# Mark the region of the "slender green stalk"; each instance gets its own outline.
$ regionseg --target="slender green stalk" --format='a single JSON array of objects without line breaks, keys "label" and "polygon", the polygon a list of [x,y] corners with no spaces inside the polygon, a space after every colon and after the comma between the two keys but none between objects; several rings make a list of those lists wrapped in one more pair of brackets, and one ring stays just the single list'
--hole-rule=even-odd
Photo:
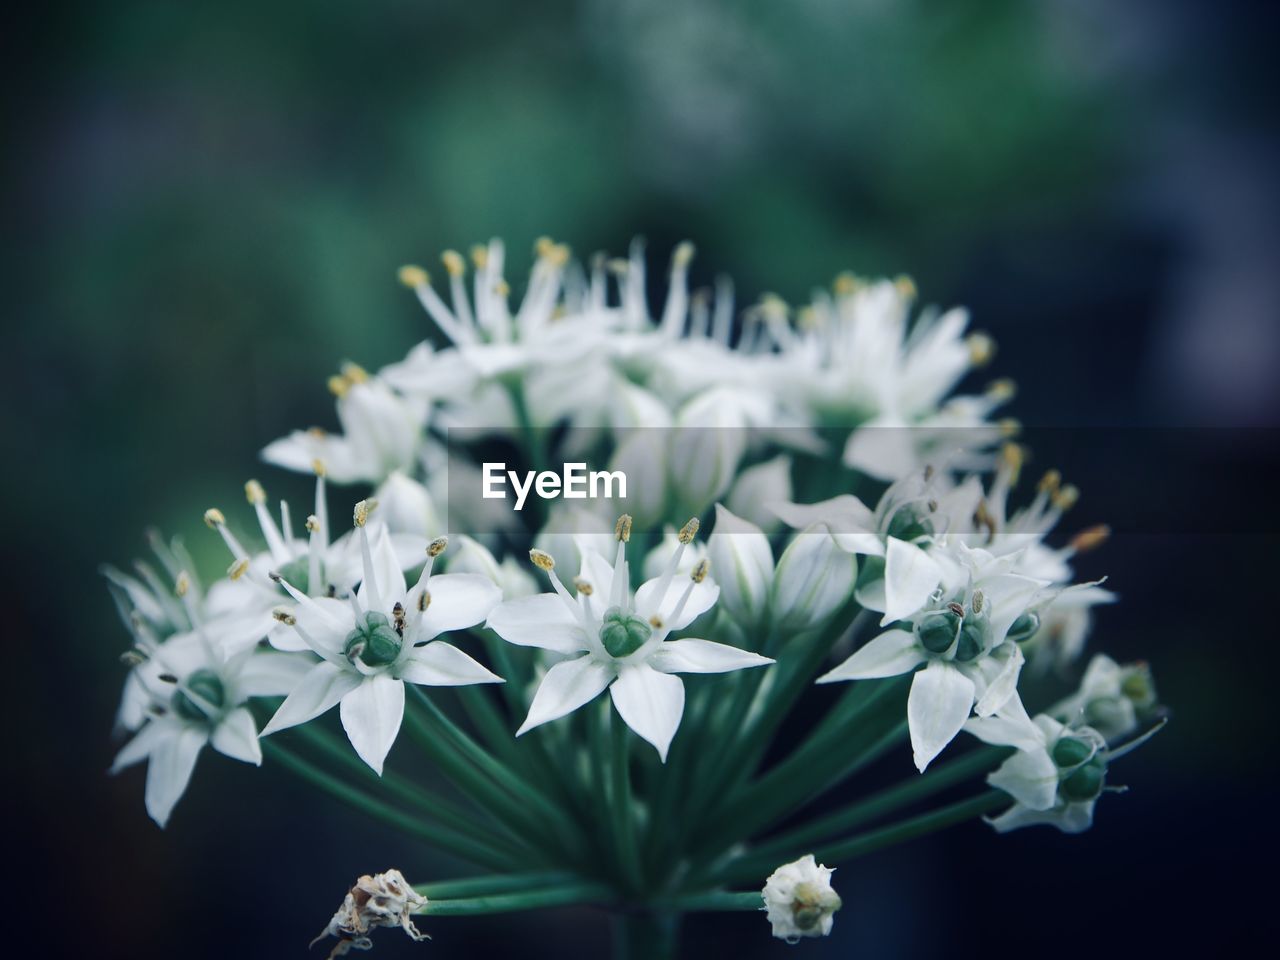
[{"label": "slender green stalk", "polygon": [[756,890],[747,892],[714,891],[705,893],[688,895],[655,901],[654,905],[666,910],[681,912],[706,912],[755,911],[763,909],[762,891]]},{"label": "slender green stalk", "polygon": [[523,911],[550,907],[583,904],[599,905],[611,903],[615,898],[614,890],[604,884],[592,882],[581,882],[516,893],[453,899],[431,900],[416,913],[431,916],[466,916]]},{"label": "slender green stalk", "polygon": [[539,890],[551,887],[559,887],[578,882],[576,875],[560,871],[486,875],[416,885],[416,892],[433,900],[449,900]]},{"label": "slender green stalk", "polygon": [[434,830],[421,823],[408,814],[332,776],[274,741],[264,740],[264,749],[272,758],[320,789],[362,813],[384,822],[402,832],[482,866],[499,869],[511,864],[510,854],[492,846],[446,830]]},{"label": "slender green stalk", "polygon": [[816,819],[747,850],[743,855],[767,859],[771,857],[779,862],[802,853],[802,849],[844,833],[995,767],[1010,751],[1004,748],[982,747],[963,756],[847,806],[826,816]]},{"label": "slender green stalk", "polygon": [[613,809],[612,825],[616,835],[621,869],[626,882],[636,892],[642,890],[642,875],[639,859],[630,772],[629,730],[618,718],[613,718],[611,709],[605,716],[611,732],[612,752],[611,764]]},{"label": "slender green stalk", "polygon": [[[926,835],[991,812],[1011,803],[1009,796],[1001,791],[990,790],[980,794],[924,814],[910,818],[843,840],[819,846],[813,851],[816,858],[825,863],[838,865],[884,848]],[[723,880],[728,883],[763,881],[764,877],[779,865],[773,857],[752,856],[738,861],[724,871]]]}]

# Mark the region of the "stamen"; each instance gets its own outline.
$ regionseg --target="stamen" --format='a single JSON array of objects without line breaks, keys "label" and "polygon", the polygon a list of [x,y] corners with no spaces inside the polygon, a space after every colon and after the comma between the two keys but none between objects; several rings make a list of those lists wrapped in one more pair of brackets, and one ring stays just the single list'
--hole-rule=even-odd
[{"label": "stamen", "polygon": [[177,596],[181,598],[186,596],[191,586],[191,579],[189,575],[186,571],[180,571],[175,582],[174,591]]},{"label": "stamen", "polygon": [[399,275],[401,282],[413,289],[420,303],[440,330],[455,344],[475,342],[474,333],[469,327],[462,325],[435,291],[430,282],[430,278],[426,271],[419,267],[410,266],[400,268]]},{"label": "stamen", "polygon": [[849,271],[844,271],[837,275],[833,283],[833,290],[836,295],[840,297],[845,297],[852,296],[860,288],[861,283],[855,274]]},{"label": "stamen", "polygon": [[590,597],[595,592],[592,584],[579,576],[575,576],[572,581],[576,591],[580,596]]},{"label": "stamen", "polygon": [[226,526],[225,517],[221,511],[215,508],[211,508],[204,513],[204,519],[207,525],[218,532],[233,555],[238,560],[247,559],[248,553]]},{"label": "stamen", "polygon": [[374,568],[366,523],[372,506],[369,501],[363,500],[357,503],[354,513],[355,524],[359,532],[363,570],[363,578],[362,585],[367,598],[368,609],[382,611],[382,605],[379,588]]},{"label": "stamen", "polygon": [[972,367],[981,367],[989,364],[995,355],[996,349],[995,341],[986,333],[976,332],[966,337],[965,344],[969,352],[969,359]]},{"label": "stamen", "polygon": [[1000,378],[989,383],[986,388],[985,393],[988,399],[997,404],[1007,403],[1015,397],[1017,392],[1016,382],[1009,378]]},{"label": "stamen", "polygon": [[430,542],[426,549],[428,556],[434,559],[442,554],[448,547],[448,537],[439,537]]},{"label": "stamen", "polygon": [[695,584],[702,583],[708,574],[709,570],[709,559],[703,558],[696,564],[691,572],[691,579]]},{"label": "stamen", "polygon": [[618,541],[625,543],[629,541],[631,535],[633,522],[632,517],[627,514],[623,514],[618,519],[615,526],[615,536]]},{"label": "stamen", "polygon": [[377,505],[377,501],[372,499],[365,499],[356,503],[353,513],[353,517],[354,525],[359,528],[364,528],[370,515]]},{"label": "stamen", "polygon": [[287,626],[295,626],[297,621],[295,616],[287,610],[280,609],[272,610],[272,616],[275,621]]},{"label": "stamen", "polygon": [[1105,524],[1099,524],[1079,532],[1069,541],[1068,548],[1075,553],[1086,552],[1097,548],[1104,544],[1111,536],[1111,528]]},{"label": "stamen", "polygon": [[340,372],[352,385],[356,385],[363,384],[369,381],[370,376],[364,368],[353,362],[347,361],[342,364]]},{"label": "stamen", "polygon": [[542,551],[535,549],[531,549],[529,555],[531,562],[540,569],[550,572],[554,569],[555,563],[554,558],[550,555]]},{"label": "stamen", "polygon": [[686,241],[679,244],[673,253],[667,298],[660,324],[662,331],[669,336],[678,336],[682,331],[688,308],[687,270],[695,251],[691,243]]},{"label": "stamen", "polygon": [[250,563],[249,558],[245,557],[236,560],[227,568],[227,575],[231,581],[238,581],[250,568]]},{"label": "stamen", "polygon": [[248,502],[253,505],[263,536],[276,563],[284,563],[288,561],[289,555],[285,542],[268,511],[266,505],[266,494],[261,484],[254,478],[245,483],[245,491]]},{"label": "stamen", "polygon": [[700,522],[698,518],[694,517],[689,520],[680,530],[678,534],[678,539],[681,545],[687,545],[693,541],[700,527]]},{"label": "stamen", "polygon": [[1052,496],[1052,503],[1058,510],[1064,512],[1072,508],[1077,502],[1079,498],[1079,489],[1072,485],[1065,485]]}]

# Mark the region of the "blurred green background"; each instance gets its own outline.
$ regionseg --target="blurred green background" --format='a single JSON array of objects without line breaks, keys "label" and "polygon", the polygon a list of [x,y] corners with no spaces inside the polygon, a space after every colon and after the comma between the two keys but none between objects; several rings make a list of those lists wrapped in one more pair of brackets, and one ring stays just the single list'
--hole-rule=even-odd
[{"label": "blurred green background", "polygon": [[[333,425],[324,379],[344,357],[374,367],[400,357],[428,328],[394,268],[496,235],[507,238],[518,280],[535,237],[549,233],[583,256],[646,236],[655,266],[685,237],[699,245],[695,282],[731,273],[745,301],[769,289],[796,301],[840,270],[913,274],[927,302],[966,303],[1002,346],[993,371],[1019,380],[1015,412],[1030,424],[1073,427],[1256,427],[1226,460],[1204,432],[1169,442],[1211,451],[1163,474],[1153,519],[1096,561],[1127,601],[1101,618],[1098,643],[1128,656],[1149,655],[1178,724],[1133,765],[1134,794],[1107,804],[1091,837],[989,837],[978,828],[853,868],[836,937],[806,953],[927,957],[979,949],[950,895],[980,864],[1108,911],[1153,910],[1170,901],[1134,891],[1163,872],[1191,903],[1204,876],[1236,869],[1243,837],[1207,824],[1226,809],[1261,810],[1270,775],[1240,731],[1266,722],[1264,686],[1204,595],[1246,595],[1274,570],[1275,523],[1233,515],[1219,528],[1209,504],[1256,493],[1274,459],[1279,304],[1275,16],[1266,5],[1134,2],[758,2],[571,0],[538,4],[435,2],[181,4],[127,0],[25,9],[5,36],[6,340],[7,536],[16,613],[7,641],[22,673],[12,705],[22,840],[37,891],[56,881],[76,920],[46,932],[42,956],[298,956],[356,872],[389,864],[436,873],[428,857],[350,819],[275,771],[255,772],[207,757],[166,833],[144,818],[139,777],[105,778],[125,638],[95,568],[141,554],[145,525],[184,535],[214,573],[225,563],[220,545],[198,522],[206,505],[236,505],[245,478],[258,474],[273,495],[306,496],[307,482],[261,469],[256,451],[294,426]],[[434,948],[380,939],[379,956],[590,955],[605,929],[595,916],[560,914],[492,923],[439,922]],[[774,956],[762,920],[698,921],[693,943]],[[1174,910],[1153,934],[1142,916],[1107,931],[1115,948],[1153,936],[1184,944],[1199,931]],[[1098,489],[1130,467],[1114,452],[1093,465]],[[912,907],[920,896],[949,905],[923,927]],[[1043,916],[1029,908],[1012,927],[1033,936]]]}]

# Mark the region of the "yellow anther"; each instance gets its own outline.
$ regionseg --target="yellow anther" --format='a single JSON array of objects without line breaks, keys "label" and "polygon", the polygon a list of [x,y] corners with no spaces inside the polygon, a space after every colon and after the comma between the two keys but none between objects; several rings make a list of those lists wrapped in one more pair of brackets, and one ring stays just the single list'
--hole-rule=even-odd
[{"label": "yellow anther", "polygon": [[486,268],[488,264],[489,256],[487,247],[478,244],[473,246],[470,251],[473,264],[477,270],[482,270]]},{"label": "yellow anther", "polygon": [[541,258],[549,255],[556,245],[553,239],[548,236],[541,236],[536,239],[534,245],[534,251],[536,255]]},{"label": "yellow anther", "polygon": [[810,330],[818,328],[821,324],[821,316],[817,310],[811,305],[807,305],[799,309],[797,316],[797,324],[801,329]]},{"label": "yellow anther", "polygon": [[406,265],[399,268],[397,275],[399,282],[405,286],[413,289],[430,284],[429,274],[421,267],[414,265]]},{"label": "yellow anther", "polygon": [[996,343],[987,333],[975,332],[966,337],[965,343],[969,353],[970,364],[975,367],[985,366],[994,358],[996,350]]},{"label": "yellow anther", "polygon": [[312,461],[312,469],[315,475],[319,477],[325,477],[327,473],[327,468],[323,460],[317,458]]},{"label": "yellow anther", "polygon": [[545,258],[549,264],[556,268],[563,268],[569,261],[571,254],[570,248],[564,244],[554,244],[546,253]]},{"label": "yellow anther", "polygon": [[615,535],[616,539],[622,542],[628,542],[631,536],[633,520],[631,516],[627,514],[623,514],[618,519],[615,525]]},{"label": "yellow anther", "polygon": [[849,296],[855,293],[862,284],[853,272],[846,271],[839,274],[835,279],[833,285],[834,292],[839,296]]},{"label": "yellow anther", "polygon": [[249,503],[254,505],[266,502],[266,493],[260,482],[255,479],[251,479],[245,483],[245,494]]},{"label": "yellow anther", "polygon": [[465,274],[466,267],[465,261],[461,254],[454,250],[447,250],[442,253],[441,258],[443,265],[450,276],[461,276]]},{"label": "yellow anther", "polygon": [[373,499],[365,499],[356,503],[353,512],[353,521],[356,527],[365,527],[370,513],[377,507],[377,501]]},{"label": "yellow anther", "polygon": [[1058,510],[1063,511],[1069,510],[1078,502],[1079,496],[1079,489],[1072,485],[1065,485],[1058,490],[1052,497],[1052,503]]},{"label": "yellow anther", "polygon": [[1038,485],[1039,492],[1050,494],[1056,493],[1061,484],[1061,473],[1055,469],[1051,469],[1044,474]]},{"label": "yellow anther", "polygon": [[315,439],[325,439],[328,435],[327,431],[322,427],[314,426],[307,429],[307,435]]},{"label": "yellow anther", "polygon": [[1000,378],[987,385],[986,392],[987,397],[998,403],[1006,403],[1016,395],[1016,384],[1010,378]]},{"label": "yellow anther", "polygon": [[426,549],[427,555],[434,559],[444,553],[448,545],[448,537],[440,537],[431,541]]},{"label": "yellow anther", "polygon": [[431,593],[425,589],[417,600],[417,608],[420,613],[424,613],[429,607],[432,601]]},{"label": "yellow anther", "polygon": [[1025,460],[1025,450],[1017,443],[1005,443],[1002,447],[1000,453],[1001,464],[1008,474],[1010,485],[1017,483]]},{"label": "yellow anther", "polygon": [[230,580],[235,581],[241,578],[248,570],[250,566],[250,561],[246,556],[233,562],[227,569],[227,575]]},{"label": "yellow anther", "polygon": [[319,518],[315,514],[307,516],[305,523],[305,528],[311,533],[317,533],[321,530]]},{"label": "yellow anther", "polygon": [[204,522],[212,529],[225,524],[225,516],[218,508],[210,508],[204,512]]},{"label": "yellow anther", "polygon": [[341,398],[345,396],[352,386],[352,382],[342,375],[331,375],[327,381],[327,386],[330,392],[336,397]]},{"label": "yellow anther", "polygon": [[678,539],[681,544],[688,544],[693,541],[700,527],[700,521],[695,517],[689,520],[680,530],[678,534]]},{"label": "yellow anther", "polygon": [[1111,534],[1111,528],[1105,524],[1100,524],[1088,528],[1076,534],[1069,542],[1070,548],[1078,553],[1096,549],[1108,540]]},{"label": "yellow anther", "polygon": [[694,256],[696,251],[694,245],[689,241],[683,241],[677,245],[673,253],[673,266],[680,269],[687,268]]},{"label": "yellow anther", "polygon": [[554,558],[549,554],[537,549],[531,549],[529,553],[530,560],[540,569],[547,571],[553,570],[555,566]]},{"label": "yellow anther", "polygon": [[894,285],[901,297],[908,300],[913,300],[917,297],[918,291],[915,282],[911,277],[904,274],[897,277],[894,281]]},{"label": "yellow anther", "polygon": [[296,617],[287,610],[280,609],[272,610],[272,618],[276,621],[287,626],[292,626],[296,625]]},{"label": "yellow anther", "polygon": [[504,298],[509,297],[511,288],[508,282],[504,279],[500,279],[493,285],[493,291],[500,297]]},{"label": "yellow anther", "polygon": [[191,583],[191,579],[186,570],[179,572],[176,578],[174,590],[178,597],[184,597],[190,589]]},{"label": "yellow anther", "polygon": [[705,579],[709,570],[709,561],[705,558],[700,560],[694,567],[691,573],[691,579],[696,583],[702,583]]},{"label": "yellow anther", "polygon": [[663,622],[660,616],[656,614],[650,616],[648,621],[651,627],[656,630],[660,630],[663,626]]},{"label": "yellow anther", "polygon": [[366,383],[370,377],[367,371],[358,364],[348,361],[341,366],[340,372],[352,385]]},{"label": "yellow anther", "polygon": [[1002,436],[1008,438],[1016,437],[1021,432],[1022,428],[1021,422],[1014,418],[1005,418],[1000,420],[996,424]]},{"label": "yellow anther", "polygon": [[574,577],[572,581],[578,593],[583,596],[591,596],[594,591],[592,584],[588,581],[580,577]]}]

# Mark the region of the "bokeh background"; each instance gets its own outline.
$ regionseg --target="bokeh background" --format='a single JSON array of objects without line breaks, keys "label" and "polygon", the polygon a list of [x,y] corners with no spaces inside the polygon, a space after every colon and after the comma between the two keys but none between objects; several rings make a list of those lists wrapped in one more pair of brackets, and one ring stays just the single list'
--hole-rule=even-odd
[{"label": "bokeh background", "polygon": [[[1269,4],[1078,0],[1026,2],[589,0],[497,4],[473,0],[184,4],[124,0],[36,5],[14,15],[4,32],[5,348],[5,504],[9,822],[11,931],[32,935],[36,956],[300,958],[356,873],[394,863],[421,877],[452,875],[455,866],[362,822],[273,769],[257,771],[206,754],[167,831],[144,815],[140,776],[106,777],[125,640],[96,567],[140,555],[147,524],[182,535],[215,573],[226,561],[198,518],[208,504],[235,504],[245,477],[258,473],[274,495],[306,496],[306,482],[262,471],[256,451],[291,427],[331,421],[324,377],[345,357],[372,367],[398,358],[427,328],[394,268],[495,234],[507,237],[516,261],[545,232],[588,254],[646,235],[656,264],[682,238],[697,242],[696,281],[728,271],[748,299],[768,289],[795,301],[840,270],[913,274],[926,301],[966,304],[1002,347],[993,371],[1019,381],[1018,416],[1045,430],[1038,468],[1058,463],[1084,490],[1079,522],[1111,521],[1119,534],[1081,573],[1107,574],[1125,602],[1100,614],[1095,646],[1152,661],[1174,725],[1123,767],[1130,794],[1105,798],[1094,831],[1077,839],[1035,830],[997,839],[979,824],[854,863],[838,875],[846,905],[831,940],[786,949],[750,914],[692,920],[688,955],[929,957],[1153,954],[1244,937],[1259,919],[1275,848],[1274,733],[1275,428],[1280,396],[1280,130],[1275,111],[1277,15]],[[377,956],[595,956],[605,947],[605,921],[593,912],[561,911],[493,920],[430,922],[433,945],[381,936]]]}]

